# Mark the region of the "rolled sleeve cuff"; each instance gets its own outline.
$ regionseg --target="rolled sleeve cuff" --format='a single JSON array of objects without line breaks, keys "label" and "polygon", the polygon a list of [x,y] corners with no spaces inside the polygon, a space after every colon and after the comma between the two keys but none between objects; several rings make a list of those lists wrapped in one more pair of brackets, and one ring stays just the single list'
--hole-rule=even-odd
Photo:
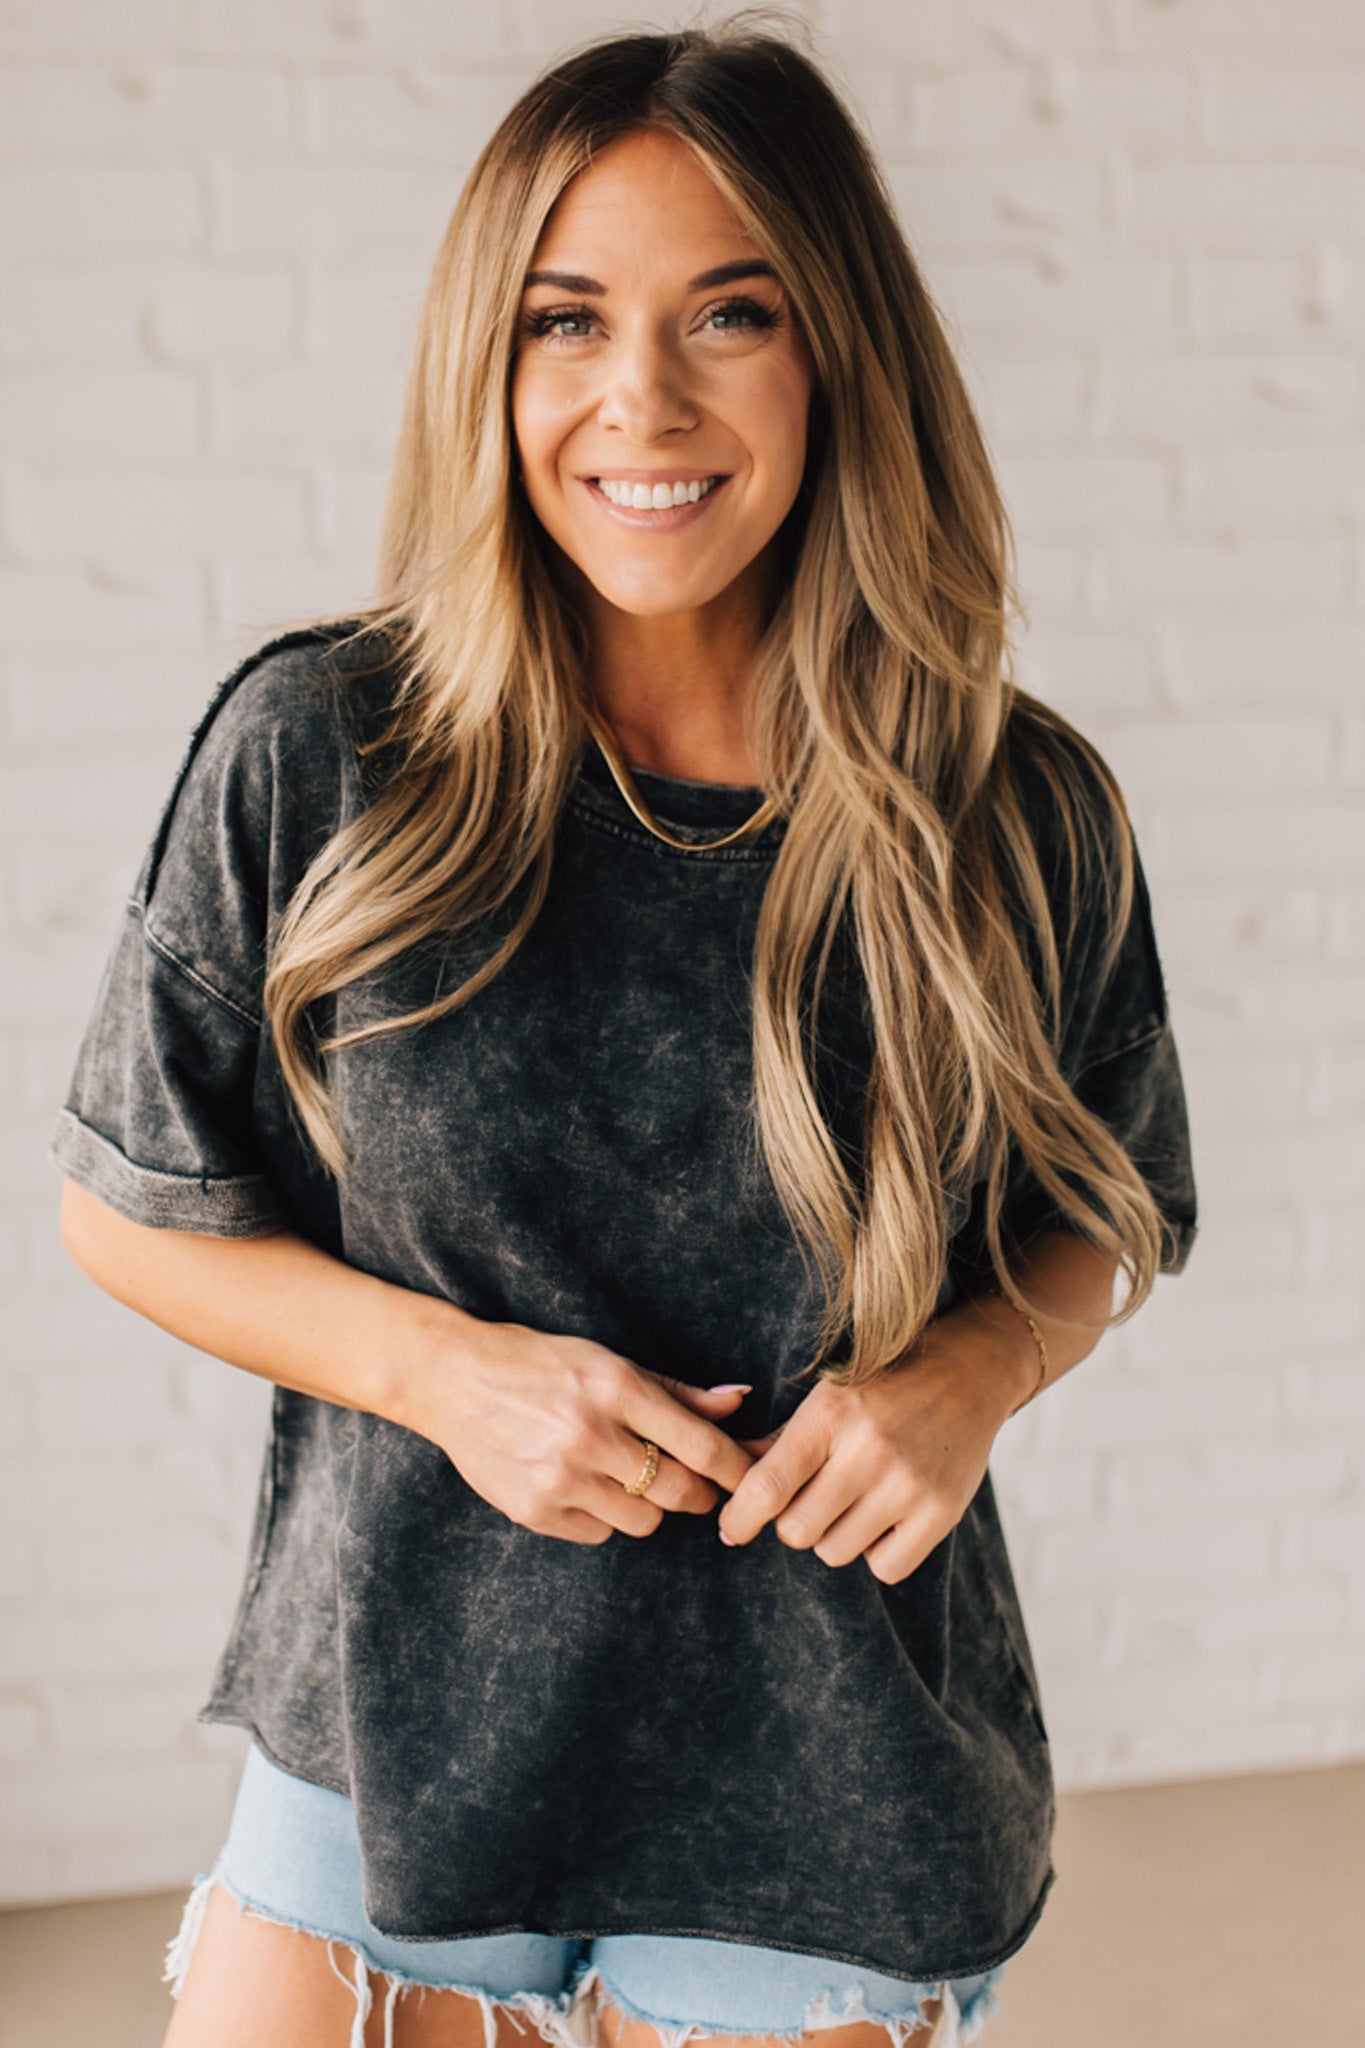
[{"label": "rolled sleeve cuff", "polygon": [[55,1170],[73,1180],[127,1219],[151,1227],[228,1237],[262,1235],[289,1225],[288,1212],[271,1182],[261,1174],[234,1176],[188,1175],[132,1162],[120,1147],[68,1109],[62,1109],[48,1150]]},{"label": "rolled sleeve cuff", "polygon": [[1165,1219],[1168,1241],[1159,1269],[1162,1274],[1177,1275],[1183,1271],[1198,1233],[1198,1225],[1195,1221],[1170,1219]]},{"label": "rolled sleeve cuff", "polygon": [[[1198,1233],[1196,1220],[1162,1211],[1162,1222],[1164,1235],[1162,1256],[1157,1270],[1160,1274],[1174,1276],[1183,1272]],[[1082,1236],[1088,1235],[1073,1218],[1051,1204],[1040,1201],[1035,1205],[1029,1205],[1025,1216],[1015,1223],[1016,1244],[1021,1250],[1040,1234],[1049,1231],[1063,1231]]]}]

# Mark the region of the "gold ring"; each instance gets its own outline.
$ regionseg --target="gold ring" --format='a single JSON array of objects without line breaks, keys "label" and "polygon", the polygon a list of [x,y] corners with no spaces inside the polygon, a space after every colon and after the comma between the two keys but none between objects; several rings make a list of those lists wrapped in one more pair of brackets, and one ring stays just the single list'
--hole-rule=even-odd
[{"label": "gold ring", "polygon": [[638,1479],[630,1485],[625,1485],[624,1490],[631,1495],[642,1495],[646,1492],[656,1476],[660,1454],[658,1446],[649,1440],[643,1440],[646,1454],[644,1466]]}]

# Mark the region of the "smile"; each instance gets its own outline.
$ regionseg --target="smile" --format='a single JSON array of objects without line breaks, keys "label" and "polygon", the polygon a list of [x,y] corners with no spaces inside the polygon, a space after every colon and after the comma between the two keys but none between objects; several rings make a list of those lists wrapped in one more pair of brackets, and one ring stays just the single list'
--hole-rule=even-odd
[{"label": "smile", "polygon": [[694,522],[729,480],[724,474],[707,478],[678,481],[663,479],[654,484],[588,477],[583,480],[596,503],[618,522],[653,530],[668,531]]}]

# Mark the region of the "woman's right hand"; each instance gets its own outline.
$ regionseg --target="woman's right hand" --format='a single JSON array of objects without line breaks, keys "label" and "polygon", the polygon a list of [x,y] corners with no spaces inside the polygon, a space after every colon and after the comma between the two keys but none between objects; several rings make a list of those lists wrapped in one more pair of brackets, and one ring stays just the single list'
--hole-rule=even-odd
[{"label": "woman's right hand", "polygon": [[[736,1412],[744,1390],[695,1388],[637,1365],[594,1340],[538,1331],[515,1323],[482,1322],[458,1312],[459,1324],[439,1326],[421,1372],[409,1380],[402,1422],[441,1447],[470,1486],[511,1520],[538,1533],[586,1544],[601,1544],[616,1530],[638,1538],[654,1533],[665,1511],[705,1514],[717,1506],[721,1489],[731,1493],[755,1459],[713,1422]],[[643,1472],[646,1438],[660,1446],[658,1470],[645,1496],[624,1491]]]},{"label": "woman's right hand", "polygon": [[[515,1522],[573,1542],[602,1543],[617,1529],[636,1537],[653,1533],[666,1510],[705,1514],[738,1485],[755,1457],[714,1423],[735,1413],[741,1395],[692,1387],[644,1369],[597,1342],[479,1319],[450,1301],[370,1275],[289,1230],[238,1239],[136,1224],[69,1179],[61,1202],[63,1239],[76,1263],[117,1299],[200,1349],[285,1388],[334,1405],[380,1416],[435,1441],[475,1491]],[[645,1437],[661,1446],[659,1468],[646,1496],[624,1492],[643,1470]]]}]

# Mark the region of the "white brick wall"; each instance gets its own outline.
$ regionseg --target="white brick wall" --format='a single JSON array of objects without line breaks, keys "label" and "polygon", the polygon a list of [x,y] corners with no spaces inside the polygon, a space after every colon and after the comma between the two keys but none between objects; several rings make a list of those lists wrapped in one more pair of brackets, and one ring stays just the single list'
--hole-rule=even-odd
[{"label": "white brick wall", "polygon": [[[1064,1783],[1078,1785],[1325,1761],[1365,1751],[1365,1052],[1365,407],[1365,12],[1356,0],[916,0],[830,0],[815,16],[871,129],[982,413],[1017,526],[1029,622],[1020,671],[1105,747],[1137,814],[1190,1093],[1203,1226],[1189,1272],[1007,1431],[995,1461]],[[427,264],[459,183],[499,112],[550,51],[614,18],[555,0],[460,8],[444,0],[32,0],[0,9],[0,921],[8,960],[0,1016],[5,1132],[0,1258],[9,1303],[0,1426],[0,1752],[6,1774],[0,1896],[14,1902],[183,1883],[218,1847],[242,1741],[193,1722],[239,1588],[269,1388],[173,1342],[103,1297],[64,1260],[44,1147],[118,909],[188,731],[216,677],[280,619],[364,597],[411,328]]]}]

